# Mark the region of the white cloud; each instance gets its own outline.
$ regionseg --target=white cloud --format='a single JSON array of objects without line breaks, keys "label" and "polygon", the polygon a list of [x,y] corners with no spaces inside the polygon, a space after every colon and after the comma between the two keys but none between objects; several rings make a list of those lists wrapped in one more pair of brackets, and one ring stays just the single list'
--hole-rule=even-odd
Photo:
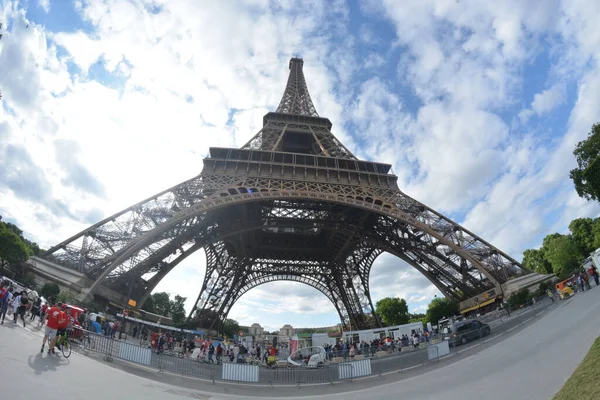
[{"label": "white cloud", "polygon": [[38,7],[42,8],[47,14],[50,10],[50,0],[38,0]]},{"label": "white cloud", "polygon": [[565,100],[566,90],[565,86],[561,84],[558,84],[542,92],[535,95],[533,100],[531,104],[531,108],[536,114],[540,115],[551,111]]}]

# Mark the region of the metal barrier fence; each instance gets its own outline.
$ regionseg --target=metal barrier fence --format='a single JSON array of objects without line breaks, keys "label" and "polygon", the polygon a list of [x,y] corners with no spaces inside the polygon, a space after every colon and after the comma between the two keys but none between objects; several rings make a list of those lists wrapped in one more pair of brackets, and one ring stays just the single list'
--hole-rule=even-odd
[{"label": "metal barrier fence", "polygon": [[514,312],[499,325],[482,325],[479,331],[471,329],[465,339],[465,333],[459,332],[449,340],[430,344],[422,343],[418,349],[404,349],[388,352],[377,352],[358,355],[352,360],[347,359],[337,363],[328,362],[323,368],[293,367],[289,366],[270,369],[257,365],[228,363],[221,365],[208,363],[203,360],[184,358],[167,354],[158,354],[150,348],[120,341],[107,336],[81,331],[75,334],[74,340],[85,353],[94,353],[100,355],[106,360],[118,359],[153,368],[160,372],[166,372],[209,380],[213,382],[220,380],[258,383],[274,385],[278,384],[289,385],[331,384],[335,382],[350,380],[361,376],[380,375],[393,372],[400,372],[433,362],[438,362],[444,357],[459,354],[476,346],[481,346],[493,339],[500,333],[512,331],[517,327],[526,323],[553,304],[550,299],[541,299],[532,307]]},{"label": "metal barrier fence", "polygon": [[225,363],[222,368],[222,380],[230,380],[240,382],[253,382],[255,383],[259,381],[259,369],[258,365],[241,364],[233,363]]},{"label": "metal barrier fence", "polygon": [[312,368],[294,367],[267,369],[260,369],[260,382],[268,383],[272,385],[275,383],[292,384],[315,384],[332,383],[338,380],[337,375],[337,365],[333,365],[329,364],[321,368]]}]

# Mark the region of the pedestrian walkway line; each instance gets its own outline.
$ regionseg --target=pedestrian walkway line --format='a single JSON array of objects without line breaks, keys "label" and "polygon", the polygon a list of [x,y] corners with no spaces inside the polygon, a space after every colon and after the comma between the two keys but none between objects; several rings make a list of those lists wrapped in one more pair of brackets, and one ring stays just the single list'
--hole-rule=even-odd
[{"label": "pedestrian walkway line", "polygon": [[503,335],[505,333],[503,332],[498,334],[497,334],[483,341],[483,343],[486,343],[498,337]]},{"label": "pedestrian walkway line", "polygon": [[520,325],[524,325],[525,324],[533,319],[533,317],[530,318],[526,320],[521,322],[519,325],[520,327]]}]

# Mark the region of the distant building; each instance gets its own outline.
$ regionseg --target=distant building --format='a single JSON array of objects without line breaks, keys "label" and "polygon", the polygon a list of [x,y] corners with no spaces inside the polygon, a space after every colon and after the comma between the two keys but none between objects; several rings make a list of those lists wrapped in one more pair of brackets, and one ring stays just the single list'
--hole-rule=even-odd
[{"label": "distant building", "polygon": [[253,323],[249,329],[249,331],[250,335],[258,338],[259,337],[263,336],[264,332],[264,330],[261,326],[261,325],[257,323]]},{"label": "distant building", "polygon": [[279,337],[282,338],[289,338],[295,334],[294,329],[291,325],[287,324],[280,329],[279,333]]}]

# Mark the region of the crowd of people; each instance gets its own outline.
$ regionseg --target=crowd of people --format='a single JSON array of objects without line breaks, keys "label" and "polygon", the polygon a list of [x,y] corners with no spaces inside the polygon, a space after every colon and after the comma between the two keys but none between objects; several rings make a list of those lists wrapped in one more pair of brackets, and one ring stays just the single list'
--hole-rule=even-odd
[{"label": "crowd of people", "polygon": [[328,344],[323,346],[327,354],[327,359],[331,360],[335,357],[341,357],[345,359],[351,359],[358,355],[373,356],[377,352],[383,351],[390,353],[396,351],[400,351],[404,347],[409,347],[418,348],[421,343],[430,341],[430,333],[426,331],[424,332],[413,332],[409,335],[405,334],[398,338],[387,337],[370,341],[360,341],[352,343],[348,342],[340,342],[333,346]]},{"label": "crowd of people", "polygon": [[28,294],[25,290],[19,291],[15,291],[15,288],[7,281],[0,282],[0,324],[4,324],[7,313],[9,316],[9,321],[11,316],[13,317],[13,323],[17,324],[19,316],[22,321],[24,328],[26,325],[25,314],[31,305]]}]

